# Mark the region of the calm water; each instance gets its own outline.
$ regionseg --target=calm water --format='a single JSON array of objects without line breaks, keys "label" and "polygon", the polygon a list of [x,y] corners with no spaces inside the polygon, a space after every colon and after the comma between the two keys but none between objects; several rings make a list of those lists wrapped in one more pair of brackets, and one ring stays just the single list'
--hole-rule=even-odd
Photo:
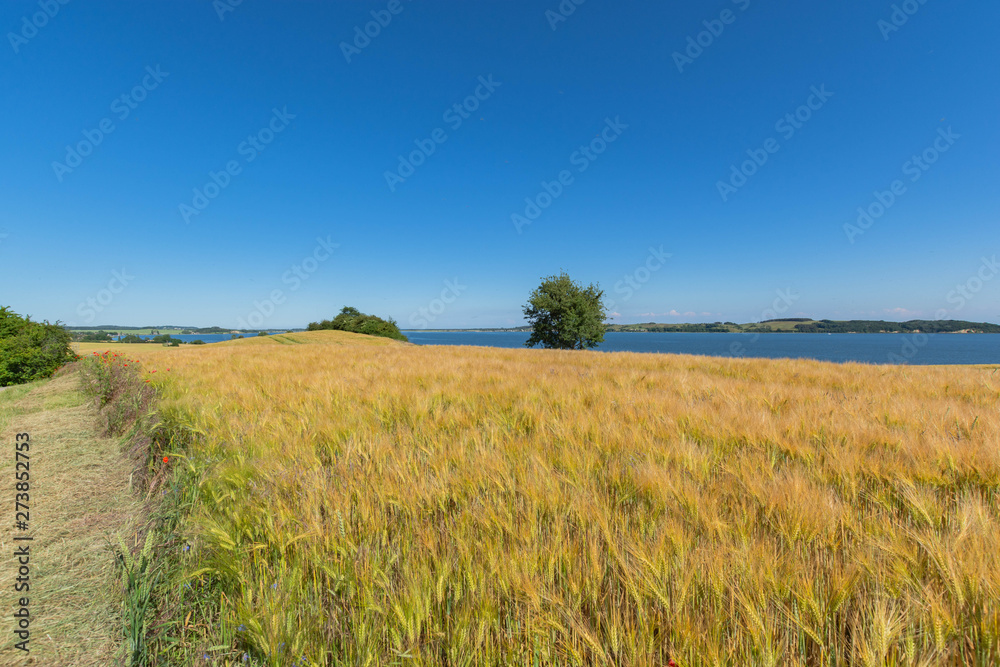
[{"label": "calm water", "polygon": [[[917,334],[758,334],[672,333],[608,333],[598,350],[608,352],[642,352],[690,354],[712,356],[778,358],[805,358],[838,362],[850,361],[881,364],[905,363],[918,364],[1000,364],[1000,334],[940,334],[928,336]],[[412,343],[420,345],[464,345],[512,348],[523,347],[529,334],[514,332],[438,332],[404,331]]]}]

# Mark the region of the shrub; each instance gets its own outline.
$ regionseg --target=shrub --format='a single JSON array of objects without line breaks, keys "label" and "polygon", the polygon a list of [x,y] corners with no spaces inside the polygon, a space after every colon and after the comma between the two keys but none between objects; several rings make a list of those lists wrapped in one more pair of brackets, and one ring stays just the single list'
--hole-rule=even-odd
[{"label": "shrub", "polygon": [[151,340],[152,343],[158,344],[169,345],[173,343],[174,339],[168,334],[162,334],[160,335],[154,336]]},{"label": "shrub", "polygon": [[45,322],[32,322],[29,317],[21,317],[6,307],[0,307],[0,387],[28,382],[50,376],[57,368],[77,358],[70,348],[71,335],[62,325]]},{"label": "shrub", "polygon": [[345,306],[341,311],[332,321],[326,320],[310,323],[307,328],[309,331],[324,330],[339,330],[369,335],[389,338],[406,342],[408,338],[401,333],[395,321],[391,318],[387,320],[373,315],[364,314],[355,308]]},{"label": "shrub", "polygon": [[108,332],[101,330],[99,331],[78,332],[73,334],[73,339],[80,342],[112,342],[113,340],[112,335]]}]

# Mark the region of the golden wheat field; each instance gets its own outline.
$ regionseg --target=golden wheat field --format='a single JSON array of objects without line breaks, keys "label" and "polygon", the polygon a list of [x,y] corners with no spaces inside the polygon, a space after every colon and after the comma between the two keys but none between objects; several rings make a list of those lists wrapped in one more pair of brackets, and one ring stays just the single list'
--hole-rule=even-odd
[{"label": "golden wheat field", "polygon": [[[319,332],[196,347],[116,346],[137,359],[162,394],[161,418],[196,435],[170,453],[197,487],[197,499],[182,522],[184,582],[210,592],[215,617],[186,624],[221,665],[245,657],[254,664],[299,665],[676,665],[993,665],[1000,663],[1000,379],[997,367],[896,367],[781,360],[744,360],[668,355],[414,346],[338,332]],[[82,355],[108,346],[80,345]]]}]

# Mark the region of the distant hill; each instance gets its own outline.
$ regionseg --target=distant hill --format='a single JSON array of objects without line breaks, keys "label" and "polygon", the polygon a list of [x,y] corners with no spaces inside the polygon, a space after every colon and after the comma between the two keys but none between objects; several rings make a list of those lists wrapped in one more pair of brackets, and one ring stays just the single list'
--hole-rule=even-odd
[{"label": "distant hill", "polygon": [[607,330],[619,332],[678,332],[701,333],[975,333],[1000,333],[1000,325],[989,323],[954,320],[912,320],[904,322],[894,322],[878,320],[813,320],[806,318],[790,318],[763,321],[758,323],[738,324],[731,322],[666,324],[657,323],[617,324],[608,325]]}]

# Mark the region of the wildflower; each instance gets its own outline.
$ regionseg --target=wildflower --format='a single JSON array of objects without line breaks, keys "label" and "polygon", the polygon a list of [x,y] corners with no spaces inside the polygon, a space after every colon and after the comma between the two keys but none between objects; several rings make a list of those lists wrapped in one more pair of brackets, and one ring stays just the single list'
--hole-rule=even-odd
[{"label": "wildflower", "polygon": [[243,662],[247,662],[249,658],[249,657],[248,653],[244,653],[242,659]]},{"label": "wildflower", "polygon": [[166,463],[170,462],[169,461],[168,455],[163,457],[163,462]]},{"label": "wildflower", "polygon": [[242,632],[246,631],[246,626],[243,624],[242,624],[236,629],[240,632]]},{"label": "wildflower", "polygon": [[186,552],[190,550],[190,545],[186,545],[183,547],[183,551]]}]

